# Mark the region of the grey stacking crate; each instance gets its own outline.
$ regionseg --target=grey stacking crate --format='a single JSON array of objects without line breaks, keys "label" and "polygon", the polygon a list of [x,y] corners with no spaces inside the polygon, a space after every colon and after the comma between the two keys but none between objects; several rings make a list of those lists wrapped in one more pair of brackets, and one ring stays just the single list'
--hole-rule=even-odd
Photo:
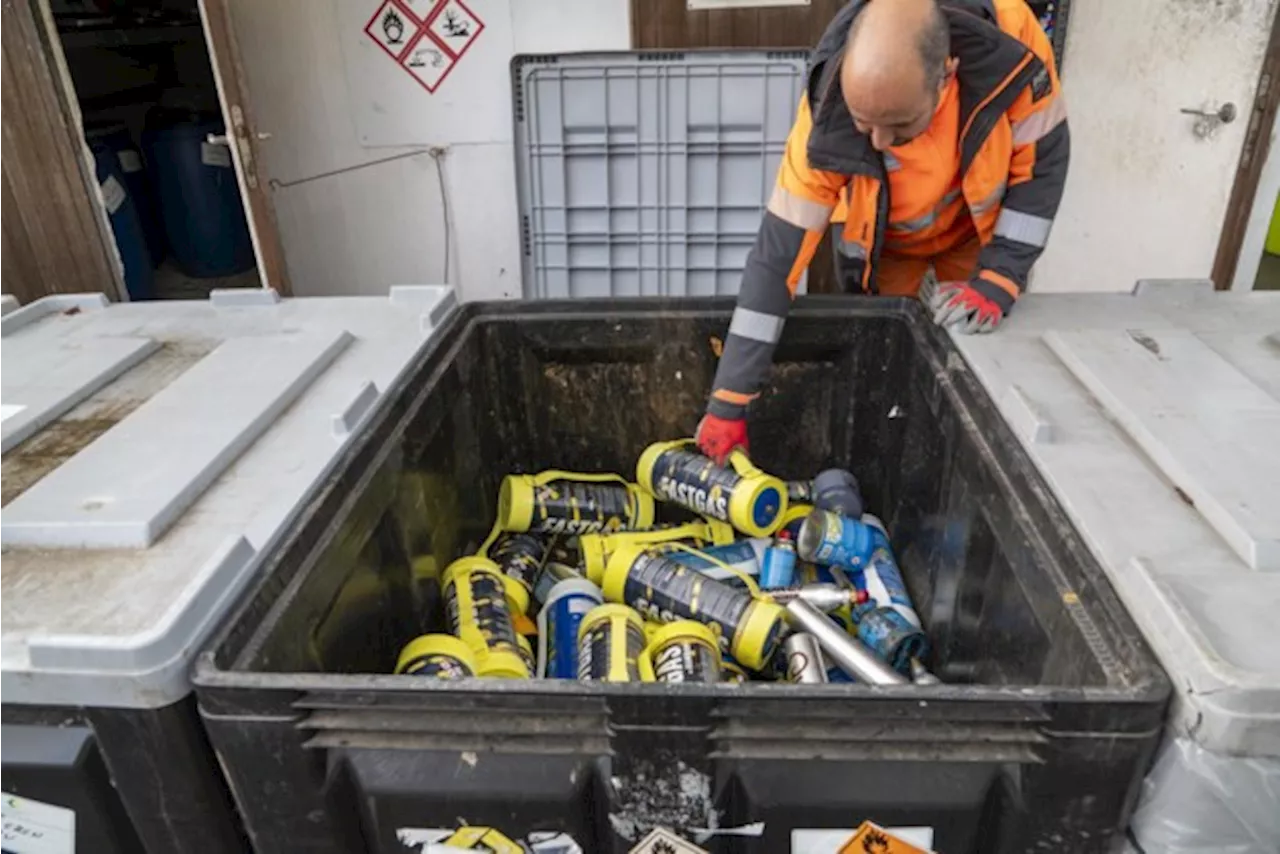
[{"label": "grey stacking crate", "polygon": [[735,295],[803,88],[806,53],[753,51],[611,53],[516,57],[513,61],[516,154],[522,229],[524,294],[530,298]]}]

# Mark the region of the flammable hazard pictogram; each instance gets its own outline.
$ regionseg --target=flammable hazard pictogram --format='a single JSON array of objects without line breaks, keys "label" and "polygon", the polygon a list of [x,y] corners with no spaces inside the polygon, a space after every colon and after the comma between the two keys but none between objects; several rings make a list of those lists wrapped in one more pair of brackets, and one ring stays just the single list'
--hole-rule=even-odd
[{"label": "flammable hazard pictogram", "polygon": [[484,29],[483,21],[461,0],[384,0],[364,29],[365,33],[430,93],[435,92]]}]

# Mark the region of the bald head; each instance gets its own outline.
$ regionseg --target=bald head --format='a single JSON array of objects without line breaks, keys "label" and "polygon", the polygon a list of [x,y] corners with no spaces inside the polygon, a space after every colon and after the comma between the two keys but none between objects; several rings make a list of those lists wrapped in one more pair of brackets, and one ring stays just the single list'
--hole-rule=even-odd
[{"label": "bald head", "polygon": [[841,87],[848,107],[860,130],[871,135],[876,148],[881,149],[907,141],[927,128],[948,72],[954,69],[954,60],[949,58],[949,31],[946,19],[934,0],[869,0],[862,12],[856,16],[848,37],[841,70]]}]

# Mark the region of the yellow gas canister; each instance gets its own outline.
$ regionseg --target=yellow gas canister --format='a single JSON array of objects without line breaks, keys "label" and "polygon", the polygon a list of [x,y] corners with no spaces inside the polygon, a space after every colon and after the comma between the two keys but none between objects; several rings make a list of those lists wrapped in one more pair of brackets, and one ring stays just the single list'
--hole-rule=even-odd
[{"label": "yellow gas canister", "polygon": [[475,655],[470,646],[459,638],[452,635],[440,634],[428,634],[412,639],[400,652],[394,672],[400,674],[447,679],[459,679],[476,675],[478,667]]},{"label": "yellow gas canister", "polygon": [[654,680],[645,652],[646,644],[645,622],[634,609],[618,604],[606,604],[595,607],[584,616],[579,627],[578,679],[582,681],[634,682]]},{"label": "yellow gas canister", "polygon": [[454,634],[469,646],[476,657],[476,675],[510,678],[529,678],[531,674],[520,652],[512,617],[512,601],[528,595],[516,580],[504,575],[491,560],[473,555],[456,560],[445,571],[443,592],[449,624]]},{"label": "yellow gas canister", "polygon": [[754,599],[750,593],[715,580],[695,569],[681,565],[669,556],[646,550],[645,546],[627,545],[612,554],[602,584],[604,596],[609,602],[624,603],[649,619],[668,623],[685,618],[708,625],[716,635],[721,649],[752,669],[760,669],[774,652],[784,629],[784,610],[773,602]]},{"label": "yellow gas canister", "polygon": [[716,635],[708,626],[694,620],[681,620],[664,625],[651,635],[646,653],[652,668],[655,682],[716,684],[722,681],[722,659]]},{"label": "yellow gas canister", "polygon": [[547,534],[561,533],[576,535],[605,531],[646,530],[652,527],[654,518],[654,502],[652,496],[617,475],[547,471],[536,475],[507,475],[500,487],[495,531],[524,532]]},{"label": "yellow gas canister", "polygon": [[733,530],[727,524],[710,520],[646,531],[622,532],[607,534],[586,534],[579,537],[579,547],[582,557],[582,565],[588,579],[599,586],[612,553],[625,544],[641,544],[646,545],[687,540],[700,544],[721,544],[733,542],[735,536]]},{"label": "yellow gas canister", "polygon": [[729,466],[722,466],[698,452],[691,439],[654,443],[641,454],[637,468],[637,480],[644,489],[659,499],[677,504],[702,515],[731,524],[737,530],[751,537],[767,537],[776,530],[787,507],[787,487],[785,482],[756,468],[742,452],[736,451],[729,456]]}]

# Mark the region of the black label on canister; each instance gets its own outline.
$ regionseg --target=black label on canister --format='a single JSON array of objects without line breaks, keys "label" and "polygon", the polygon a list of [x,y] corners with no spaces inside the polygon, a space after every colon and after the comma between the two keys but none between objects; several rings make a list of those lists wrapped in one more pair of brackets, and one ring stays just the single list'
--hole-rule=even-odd
[{"label": "black label on canister", "polygon": [[[472,572],[460,574],[447,586],[445,591],[447,615],[455,634],[459,633],[464,624],[471,624],[478,628],[488,648],[519,651],[501,577],[491,572]],[[469,614],[462,610],[457,587],[463,584],[468,585],[471,593],[472,605]]]},{"label": "black label on canister", "polygon": [[542,540],[535,536],[521,533],[508,533],[502,535],[490,549],[489,556],[499,567],[504,574],[515,579],[527,589],[532,590],[544,559],[546,548]]},{"label": "black label on canister", "polygon": [[[615,670],[613,658],[613,631],[623,620],[608,619],[599,621],[589,626],[579,640],[578,677],[580,681],[605,681]],[[626,624],[626,653],[625,670],[628,681],[641,681],[639,659],[646,642],[643,630],[628,620]]]},{"label": "black label on canister", "polygon": [[444,679],[459,679],[469,677],[474,675],[469,667],[459,659],[451,655],[440,653],[430,653],[418,657],[407,663],[401,671],[403,674]]},{"label": "black label on canister", "polygon": [[533,492],[533,516],[529,532],[579,534],[623,530],[631,527],[634,510],[632,493],[625,487],[620,485],[582,483],[567,481],[558,481],[548,484],[535,486]]},{"label": "black label on canister", "polygon": [[715,650],[695,639],[677,638],[652,650],[651,657],[655,681],[671,683],[700,683],[713,684],[720,681],[720,671]]},{"label": "black label on canister", "polygon": [[729,650],[738,628],[753,600],[749,594],[708,577],[697,570],[682,566],[662,555],[641,553],[629,568],[623,592],[624,601],[649,619],[666,623],[681,619],[694,619],[716,630],[722,651]]},{"label": "black label on canister", "polygon": [[703,455],[683,450],[670,450],[658,455],[649,478],[656,495],[663,500],[678,504],[696,512],[726,522],[730,521],[729,504],[732,491],[743,480],[737,473],[716,463]]}]

